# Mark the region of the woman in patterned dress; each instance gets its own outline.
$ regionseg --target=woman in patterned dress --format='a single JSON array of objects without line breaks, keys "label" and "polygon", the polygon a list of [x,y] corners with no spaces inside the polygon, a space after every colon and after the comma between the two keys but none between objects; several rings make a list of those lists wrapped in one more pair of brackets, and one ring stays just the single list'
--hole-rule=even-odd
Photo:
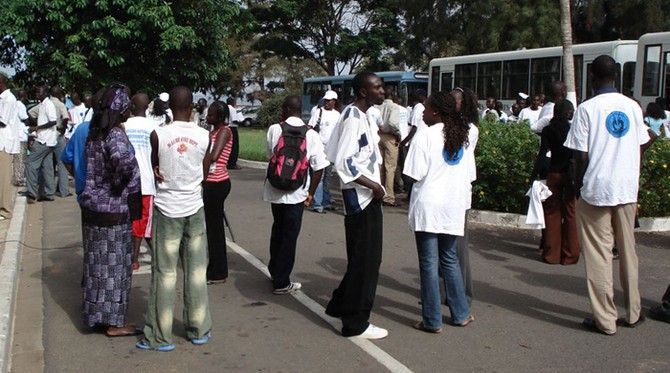
[{"label": "woman in patterned dress", "polygon": [[138,219],[141,215],[141,196],[139,167],[131,150],[131,146],[121,125],[129,116],[129,88],[119,84],[113,84],[103,95],[92,120],[86,146],[86,181],[81,203],[83,222],[84,267],[82,316],[86,325],[90,327],[103,327],[109,337],[135,335],[139,332],[134,326],[128,325],[126,321],[131,284],[133,253],[131,220]]}]

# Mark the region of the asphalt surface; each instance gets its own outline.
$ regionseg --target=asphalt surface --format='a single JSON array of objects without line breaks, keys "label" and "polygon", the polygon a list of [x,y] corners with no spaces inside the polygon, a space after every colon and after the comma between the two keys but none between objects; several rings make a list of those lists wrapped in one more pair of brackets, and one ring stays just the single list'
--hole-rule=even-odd
[{"label": "asphalt surface", "polygon": [[[448,309],[444,307],[444,334],[434,335],[414,330],[410,325],[420,319],[418,262],[412,233],[407,228],[406,207],[384,208],[384,253],[372,322],[389,330],[389,338],[369,343],[355,343],[339,335],[336,322],[320,317],[333,289],[337,286],[346,267],[343,218],[338,193],[334,197],[339,211],[322,214],[305,211],[292,280],[304,283],[300,296],[275,296],[268,277],[247,259],[268,263],[271,220],[270,205],[262,201],[263,170],[245,169],[232,172],[232,191],[226,202],[226,211],[236,239],[235,250],[229,249],[229,282],[209,287],[210,305],[214,325],[211,342],[198,348],[186,340],[181,317],[181,283],[178,290],[174,329],[176,349],[169,353],[140,351],[134,347],[138,337],[109,338],[85,328],[80,317],[82,252],[79,210],[73,197],[27,206],[22,265],[19,286],[12,360],[13,372],[108,372],[131,371],[154,372],[357,372],[361,371],[468,372],[633,372],[670,371],[668,340],[670,324],[650,320],[635,329],[620,328],[615,336],[605,336],[582,329],[581,321],[590,315],[583,262],[566,267],[540,263],[537,231],[495,227],[474,223],[470,224],[470,247],[475,296],[472,308],[476,321],[466,328],[451,327]],[[669,233],[637,233],[640,262],[640,288],[644,310],[658,302],[670,279]],[[141,271],[134,276],[128,319],[142,326],[150,278],[146,253]],[[622,314],[621,288],[615,279],[616,301]]]}]

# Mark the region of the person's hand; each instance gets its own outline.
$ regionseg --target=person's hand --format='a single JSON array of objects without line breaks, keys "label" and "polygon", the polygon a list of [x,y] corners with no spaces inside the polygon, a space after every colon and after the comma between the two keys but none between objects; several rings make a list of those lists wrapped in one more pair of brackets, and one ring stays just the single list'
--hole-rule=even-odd
[{"label": "person's hand", "polygon": [[164,181],[164,177],[160,174],[159,168],[160,167],[156,166],[154,168],[154,174],[156,181],[160,183]]},{"label": "person's hand", "polygon": [[37,126],[29,126],[29,132],[36,132],[37,130]]},{"label": "person's hand", "polygon": [[308,196],[304,202],[304,206],[307,207],[308,207],[312,204],[313,200],[313,195],[308,195]]},{"label": "person's hand", "polygon": [[382,199],[386,194],[384,188],[379,184],[374,183],[374,188],[372,188],[373,194],[373,198],[376,199]]}]

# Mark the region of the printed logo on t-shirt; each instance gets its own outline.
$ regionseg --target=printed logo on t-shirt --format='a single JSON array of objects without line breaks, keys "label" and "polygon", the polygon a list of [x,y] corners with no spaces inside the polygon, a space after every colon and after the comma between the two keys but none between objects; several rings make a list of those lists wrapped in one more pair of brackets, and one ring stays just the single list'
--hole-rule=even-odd
[{"label": "printed logo on t-shirt", "polygon": [[177,149],[177,152],[182,155],[189,150],[185,143],[181,143]]},{"label": "printed logo on t-shirt", "polygon": [[455,165],[459,164],[464,154],[464,147],[461,147],[455,154],[449,155],[446,149],[443,149],[442,154],[444,161],[449,165]]},{"label": "printed logo on t-shirt", "polygon": [[612,136],[616,138],[620,138],[626,135],[629,130],[630,126],[630,121],[628,117],[625,113],[618,111],[614,111],[609,114],[606,119],[606,126],[608,131]]}]

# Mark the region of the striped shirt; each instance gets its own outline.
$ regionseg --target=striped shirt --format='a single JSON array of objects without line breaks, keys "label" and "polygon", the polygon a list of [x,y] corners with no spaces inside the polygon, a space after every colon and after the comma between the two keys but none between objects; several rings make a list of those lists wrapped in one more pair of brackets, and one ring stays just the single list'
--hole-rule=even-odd
[{"label": "striped shirt", "polygon": [[229,131],[229,140],[225,145],[223,150],[216,162],[211,163],[208,176],[206,182],[222,182],[228,180],[229,176],[227,167],[228,161],[232,148],[232,144],[233,140],[232,136],[232,132],[229,126],[224,126],[214,131],[210,135],[212,150],[215,147],[218,134],[222,130]]}]

